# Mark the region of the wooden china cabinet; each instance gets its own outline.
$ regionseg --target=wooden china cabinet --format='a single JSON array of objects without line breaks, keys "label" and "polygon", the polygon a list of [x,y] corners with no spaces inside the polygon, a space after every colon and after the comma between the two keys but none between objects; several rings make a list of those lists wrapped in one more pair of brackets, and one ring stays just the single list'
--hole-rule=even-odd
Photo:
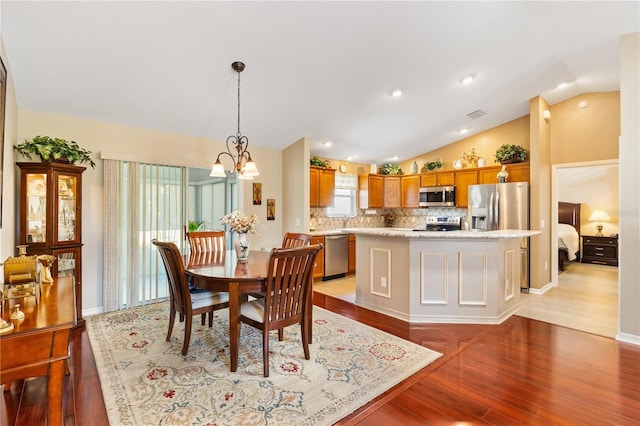
[{"label": "wooden china cabinet", "polygon": [[27,255],[51,254],[57,258],[52,267],[52,276],[73,276],[75,284],[77,326],[85,326],[82,317],[82,275],[81,260],[82,244],[81,231],[82,205],[81,200],[82,174],[86,168],[57,162],[18,162],[17,166],[21,169],[20,192],[20,225],[19,238],[20,244],[27,245]]}]

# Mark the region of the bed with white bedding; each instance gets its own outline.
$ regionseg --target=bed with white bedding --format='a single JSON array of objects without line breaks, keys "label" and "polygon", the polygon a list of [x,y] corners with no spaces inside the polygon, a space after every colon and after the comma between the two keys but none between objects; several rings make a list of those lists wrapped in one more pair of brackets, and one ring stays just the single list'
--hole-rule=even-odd
[{"label": "bed with white bedding", "polygon": [[558,225],[557,229],[558,245],[558,267],[559,271],[564,271],[565,263],[569,261],[580,261],[580,210],[581,204],[577,203],[558,202]]},{"label": "bed with white bedding", "polygon": [[559,223],[557,228],[558,240],[558,247],[561,248],[563,247],[567,249],[568,260],[571,261],[575,260],[579,251],[579,235],[575,228],[571,225],[567,224]]}]

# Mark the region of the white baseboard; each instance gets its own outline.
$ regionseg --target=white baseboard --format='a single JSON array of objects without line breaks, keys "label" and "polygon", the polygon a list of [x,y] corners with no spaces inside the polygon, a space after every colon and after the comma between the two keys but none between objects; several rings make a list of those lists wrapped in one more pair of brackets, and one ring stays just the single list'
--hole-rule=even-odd
[{"label": "white baseboard", "polygon": [[616,340],[620,341],[637,345],[640,345],[640,336],[638,335],[634,335],[625,333],[621,333],[619,332],[616,336]]},{"label": "white baseboard", "polygon": [[95,315],[100,314],[104,312],[103,307],[98,307],[94,308],[88,309],[82,311],[83,317]]},{"label": "white baseboard", "polygon": [[550,290],[553,286],[554,285],[550,282],[546,284],[546,285],[539,289],[533,288],[529,288],[529,294],[532,294],[541,295],[545,293]]}]

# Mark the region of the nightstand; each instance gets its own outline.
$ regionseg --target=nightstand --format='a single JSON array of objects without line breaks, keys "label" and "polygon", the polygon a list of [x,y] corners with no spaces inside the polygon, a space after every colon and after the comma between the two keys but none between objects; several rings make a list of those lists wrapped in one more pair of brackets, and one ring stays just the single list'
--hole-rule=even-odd
[{"label": "nightstand", "polygon": [[618,237],[602,236],[603,237],[593,236],[583,236],[583,253],[582,262],[587,263],[606,264],[604,265],[618,266]]}]

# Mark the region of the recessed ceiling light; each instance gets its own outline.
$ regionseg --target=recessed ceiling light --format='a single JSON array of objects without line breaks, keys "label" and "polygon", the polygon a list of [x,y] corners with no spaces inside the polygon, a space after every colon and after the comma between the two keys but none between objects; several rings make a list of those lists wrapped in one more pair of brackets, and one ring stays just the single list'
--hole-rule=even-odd
[{"label": "recessed ceiling light", "polygon": [[475,78],[475,74],[469,74],[464,76],[460,79],[460,83],[464,85],[470,84]]},{"label": "recessed ceiling light", "polygon": [[469,132],[470,128],[463,128],[458,130],[458,133],[463,134],[465,134]]},{"label": "recessed ceiling light", "polygon": [[351,161],[357,156],[348,156],[347,159],[347,161]]},{"label": "recessed ceiling light", "polygon": [[567,82],[562,82],[557,85],[558,90],[559,89],[561,89],[566,87],[570,84]]},{"label": "recessed ceiling light", "polygon": [[403,93],[401,89],[395,89],[390,92],[390,96],[394,97],[398,97],[402,96]]},{"label": "recessed ceiling light", "polygon": [[326,147],[330,147],[332,146],[334,142],[332,141],[325,141],[324,143],[323,141],[323,146]]},{"label": "recessed ceiling light", "polygon": [[400,158],[398,156],[394,156],[389,159],[392,161],[396,161]]}]

